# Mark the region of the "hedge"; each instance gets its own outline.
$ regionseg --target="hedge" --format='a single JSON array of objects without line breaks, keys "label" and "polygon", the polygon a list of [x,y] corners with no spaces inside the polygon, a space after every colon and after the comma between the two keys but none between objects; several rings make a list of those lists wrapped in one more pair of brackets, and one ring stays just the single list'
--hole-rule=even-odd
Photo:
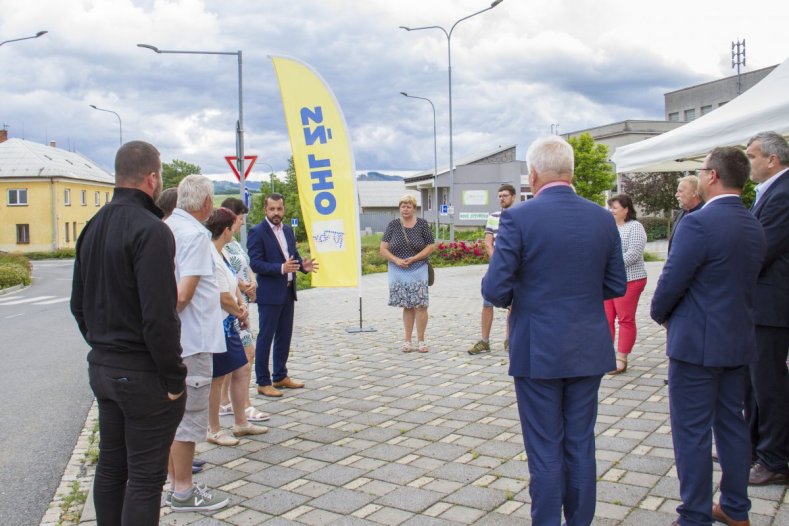
[{"label": "hedge", "polygon": [[29,285],[31,282],[31,275],[32,267],[29,260],[25,257],[19,254],[0,253],[0,289],[18,285]]},{"label": "hedge", "polygon": [[649,217],[640,217],[638,220],[643,226],[647,234],[648,241],[652,241],[660,239],[667,239],[669,234],[669,220],[665,218]]}]

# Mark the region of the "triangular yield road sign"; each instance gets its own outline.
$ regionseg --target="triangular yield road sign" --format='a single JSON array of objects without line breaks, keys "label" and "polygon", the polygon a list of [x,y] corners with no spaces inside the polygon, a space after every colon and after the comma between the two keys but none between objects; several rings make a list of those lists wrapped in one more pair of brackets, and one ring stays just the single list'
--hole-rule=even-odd
[{"label": "triangular yield road sign", "polygon": [[[244,179],[247,180],[250,172],[256,161],[258,157],[257,155],[245,155],[244,160],[249,162],[245,169]],[[236,164],[237,156],[225,156],[226,161],[231,168],[236,177],[240,182],[240,175]]]}]

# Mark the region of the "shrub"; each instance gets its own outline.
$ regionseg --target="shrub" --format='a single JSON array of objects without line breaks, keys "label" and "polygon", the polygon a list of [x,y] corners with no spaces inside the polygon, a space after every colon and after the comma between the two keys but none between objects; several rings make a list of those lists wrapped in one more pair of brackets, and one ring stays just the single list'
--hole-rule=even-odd
[{"label": "shrub", "polygon": [[669,220],[665,218],[651,217],[644,217],[637,219],[643,226],[647,234],[648,241],[653,241],[659,239],[667,239],[669,232]]},{"label": "shrub", "polygon": [[456,266],[460,265],[479,264],[487,264],[488,258],[484,243],[477,241],[470,243],[463,241],[457,241],[453,243],[443,242],[439,242],[436,249],[431,256],[430,261],[436,267]]},{"label": "shrub", "polygon": [[28,259],[32,260],[55,259],[69,259],[75,257],[75,248],[62,248],[55,251],[41,252],[34,252],[26,253],[25,255]]},{"label": "shrub", "polygon": [[12,262],[2,261],[0,264],[0,289],[18,285],[29,285],[31,281],[30,269]]}]

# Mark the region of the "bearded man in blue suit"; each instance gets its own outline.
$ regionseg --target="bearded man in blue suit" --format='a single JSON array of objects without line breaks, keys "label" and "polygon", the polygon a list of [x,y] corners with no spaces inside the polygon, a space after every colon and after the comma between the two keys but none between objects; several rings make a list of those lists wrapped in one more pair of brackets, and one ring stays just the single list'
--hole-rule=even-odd
[{"label": "bearded man in blue suit", "polygon": [[[282,393],[278,388],[303,388],[304,384],[288,377],[287,361],[289,354],[294,318],[294,306],[296,299],[296,271],[307,273],[318,270],[318,263],[312,259],[303,260],[298,252],[293,230],[282,222],[285,214],[284,199],[281,194],[273,193],[265,198],[264,203],[266,218],[259,224],[250,230],[247,244],[251,268],[257,275],[257,301],[259,313],[259,333],[256,344],[255,368],[258,394],[271,397],[281,397]],[[272,372],[269,368],[269,358],[273,343]]]},{"label": "bearded man in blue suit", "polygon": [[[748,159],[737,147],[723,147],[712,150],[699,170],[699,191],[706,204],[702,209],[684,218],[677,228],[670,253],[656,288],[651,306],[651,318],[667,328],[668,378],[671,428],[682,503],[677,509],[680,518],[674,523],[682,526],[710,525],[714,518],[731,526],[747,526],[750,503],[747,495],[750,455],[749,429],[743,415],[748,367],[755,357],[754,291],[766,252],[766,241],[762,226],[744,207],[740,195],[751,170]],[[720,503],[713,505],[711,444],[713,432],[722,473]]]},{"label": "bearded man in blue suit", "polygon": [[602,376],[614,367],[614,349],[603,306],[603,300],[625,295],[626,277],[618,230],[611,214],[600,206],[576,195],[571,185],[574,171],[573,148],[560,137],[552,136],[538,140],[530,146],[527,156],[530,184],[535,197],[502,212],[496,248],[482,284],[483,298],[498,307],[510,307],[510,375],[514,377],[516,395],[529,466],[532,524],[544,526],[561,524],[562,509],[569,526],[586,526],[592,523],[596,501],[596,473],[594,427],[597,415],[598,391]]}]

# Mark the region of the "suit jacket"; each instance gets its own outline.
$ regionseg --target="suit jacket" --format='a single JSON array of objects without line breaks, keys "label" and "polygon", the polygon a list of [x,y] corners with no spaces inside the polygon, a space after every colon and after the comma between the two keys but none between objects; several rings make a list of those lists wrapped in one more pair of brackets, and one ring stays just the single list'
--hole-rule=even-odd
[{"label": "suit jacket", "polygon": [[681,220],[686,216],[701,209],[704,205],[703,201],[697,205],[693,208],[689,210],[681,209],[676,218],[669,236],[668,243],[667,252],[670,252],[671,248],[672,241],[677,228],[679,225]]},{"label": "suit jacket", "polygon": [[706,367],[733,367],[751,363],[755,351],[753,305],[756,280],[763,262],[766,248],[765,236],[760,224],[745,208],[738,195],[711,201],[701,210],[686,217],[677,229],[673,248],[663,269],[651,305],[651,316],[659,325],[668,322],[667,355],[671,358]]},{"label": "suit jacket", "polygon": [[758,201],[752,211],[763,227],[767,243],[767,253],[756,285],[755,304],[757,325],[781,327],[789,327],[789,172],[784,172],[765,192]]},{"label": "suit jacket", "polygon": [[[257,275],[257,296],[256,303],[280,305],[286,303],[291,289],[295,301],[296,297],[296,275],[292,272],[292,287],[288,287],[288,276],[282,273],[282,265],[287,260],[283,254],[278,241],[267,220],[262,221],[248,232],[247,247],[250,260],[250,266]],[[283,224],[283,229],[289,253],[298,261],[302,272],[302,259],[296,247],[295,235],[290,227]]]},{"label": "suit jacket", "polygon": [[482,282],[482,295],[490,302],[499,307],[511,306],[510,323],[510,376],[539,379],[550,379],[600,375],[615,368],[613,345],[603,306],[604,300],[624,295],[627,284],[620,237],[614,219],[606,209],[576,195],[571,187],[559,186],[545,189],[536,197],[502,212],[495,250],[487,273]]}]

